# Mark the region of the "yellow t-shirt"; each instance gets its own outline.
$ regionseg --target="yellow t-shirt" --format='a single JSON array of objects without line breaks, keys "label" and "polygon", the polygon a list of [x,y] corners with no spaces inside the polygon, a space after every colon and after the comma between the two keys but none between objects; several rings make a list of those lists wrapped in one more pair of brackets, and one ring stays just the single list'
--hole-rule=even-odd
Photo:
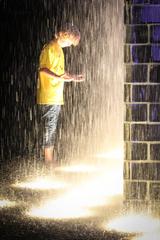
[{"label": "yellow t-shirt", "polygon": [[[57,80],[53,77],[45,74],[46,73],[40,72],[39,73],[37,88],[37,103],[40,104],[51,104],[62,105],[64,104],[63,95],[64,82],[62,81]],[[60,75],[64,74],[64,54],[62,49],[59,45],[56,40],[55,40],[44,46],[40,55],[39,63],[39,67],[42,68],[46,68],[50,70],[55,73],[55,74],[60,76]]]}]

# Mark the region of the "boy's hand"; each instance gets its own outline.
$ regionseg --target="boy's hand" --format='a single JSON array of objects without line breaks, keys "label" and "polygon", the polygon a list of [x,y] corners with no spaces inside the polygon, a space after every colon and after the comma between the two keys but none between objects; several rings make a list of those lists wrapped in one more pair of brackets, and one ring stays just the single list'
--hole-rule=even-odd
[{"label": "boy's hand", "polygon": [[76,82],[81,82],[85,81],[85,79],[83,75],[81,74],[79,75],[73,75],[73,81]]},{"label": "boy's hand", "polygon": [[69,82],[73,81],[74,82],[80,82],[85,81],[85,79],[83,75],[82,74],[78,75],[74,75],[67,73],[63,74],[61,77],[64,81]]},{"label": "boy's hand", "polygon": [[73,76],[67,73],[63,74],[61,77],[64,81],[69,82],[70,82],[74,80]]}]

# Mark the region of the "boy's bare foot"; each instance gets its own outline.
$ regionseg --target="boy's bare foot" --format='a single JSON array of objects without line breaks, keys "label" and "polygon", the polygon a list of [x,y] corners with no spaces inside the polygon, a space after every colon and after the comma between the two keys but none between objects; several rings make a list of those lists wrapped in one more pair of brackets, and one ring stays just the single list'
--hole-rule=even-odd
[{"label": "boy's bare foot", "polygon": [[58,165],[56,161],[52,161],[48,162],[45,161],[45,166],[47,167],[54,168],[58,167]]},{"label": "boy's bare foot", "polygon": [[53,162],[46,163],[45,161],[45,175],[51,175],[51,176],[55,174],[56,171],[57,163],[56,164],[53,160]]}]

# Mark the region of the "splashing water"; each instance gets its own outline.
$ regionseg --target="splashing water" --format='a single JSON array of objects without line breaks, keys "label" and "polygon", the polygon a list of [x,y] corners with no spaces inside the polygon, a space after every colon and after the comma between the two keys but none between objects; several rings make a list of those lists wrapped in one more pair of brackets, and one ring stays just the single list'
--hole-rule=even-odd
[{"label": "splashing water", "polygon": [[77,173],[75,172],[80,173],[92,173],[97,172],[97,168],[94,166],[86,165],[82,164],[84,165],[80,164],[82,165],[73,165],[62,167],[57,168],[57,170],[59,170],[63,172],[70,172]]},{"label": "splashing water", "polygon": [[131,240],[156,240],[160,239],[160,230],[158,231],[157,231],[150,233],[143,234],[140,236],[134,238]]},{"label": "splashing water", "polygon": [[[22,153],[27,149],[31,153],[37,150],[37,145],[33,144],[37,129],[36,120],[36,109],[34,100],[35,96],[36,76],[35,72],[38,70],[38,58],[43,45],[54,35],[54,31],[60,23],[69,22],[74,22],[79,28],[81,32],[81,40],[80,45],[76,48],[65,49],[66,63],[66,71],[77,73],[84,73],[86,79],[85,83],[77,84],[72,83],[65,86],[65,102],[58,127],[57,141],[55,147],[58,157],[63,162],[70,162],[75,159],[79,159],[79,167],[68,171],[94,172],[94,168],[90,167],[103,158],[103,162],[100,168],[106,171],[95,171],[96,177],[88,180],[85,185],[80,185],[73,189],[64,196],[64,200],[58,199],[56,203],[52,200],[48,204],[62,207],[65,199],[69,207],[69,201],[77,207],[74,208],[86,208],[107,203],[106,197],[109,196],[122,193],[122,160],[113,161],[113,154],[112,149],[117,148],[123,149],[123,58],[123,12],[123,0],[103,0],[97,3],[97,0],[75,1],[41,1],[41,6],[37,3],[37,8],[33,6],[30,16],[26,15],[22,22],[20,13],[13,23],[14,35],[19,37],[7,49],[14,49],[7,54],[12,55],[11,66],[7,67],[7,71],[4,75],[4,84],[6,87],[6,78],[9,83],[4,101],[4,106],[10,98],[8,112],[6,107],[3,108],[3,121],[6,122],[6,117],[11,119],[8,123],[10,131],[2,127],[3,145],[10,148],[9,156],[12,156],[13,151],[18,152],[24,156]],[[52,187],[49,182],[39,181],[34,182],[20,183],[15,187],[35,188],[39,189],[43,188]],[[88,158],[90,161],[88,170],[80,165],[83,160]],[[25,6],[24,11],[28,12],[28,6]],[[21,28],[22,34],[19,34]],[[8,142],[8,146],[4,145]]]},{"label": "splashing water", "polygon": [[16,202],[7,200],[0,200],[0,208],[13,207],[16,205]]},{"label": "splashing water", "polygon": [[51,201],[49,201],[42,206],[43,207],[37,208],[33,208],[28,212],[26,214],[32,217],[40,218],[55,219],[68,219],[86,217],[91,216],[92,214],[90,211],[84,208],[75,206],[74,205],[73,203],[64,202],[66,201],[55,203],[57,202]]},{"label": "splashing water", "polygon": [[[40,207],[34,207],[26,214],[33,217],[52,218],[72,218],[88,216],[91,216],[95,213],[90,208],[94,207],[107,205],[112,203],[109,197],[122,194],[123,189],[122,188],[122,172],[112,167],[107,169],[103,165],[103,170],[99,171],[99,169],[97,166],[97,172],[94,173],[95,176],[90,177],[80,184],[73,187],[65,194],[57,199],[50,199],[44,202]],[[85,166],[80,166],[79,171],[84,170],[82,171],[86,170],[92,173],[93,169],[92,165],[89,171],[89,165],[87,165],[87,169]],[[71,171],[76,170],[78,173],[78,166],[74,166],[74,170],[71,166]],[[69,166],[66,170],[69,171]]]},{"label": "splashing water", "polygon": [[143,214],[128,214],[130,215],[122,216],[118,217],[109,222],[106,226],[107,229],[109,229],[121,232],[132,233],[142,233],[147,235],[149,232],[149,234],[153,234],[155,232],[160,229],[160,220],[158,219],[154,219],[153,217]]},{"label": "splashing water", "polygon": [[37,177],[37,178],[30,181],[25,182],[21,182],[13,184],[14,187],[19,188],[23,188],[39,190],[47,190],[58,189],[62,189],[66,187],[67,185],[66,183],[62,182],[59,181],[54,178],[54,179],[47,177]]}]

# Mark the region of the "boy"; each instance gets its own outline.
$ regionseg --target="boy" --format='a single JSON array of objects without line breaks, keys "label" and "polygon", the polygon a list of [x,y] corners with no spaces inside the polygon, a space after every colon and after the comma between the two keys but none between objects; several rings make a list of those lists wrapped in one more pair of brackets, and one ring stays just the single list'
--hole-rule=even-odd
[{"label": "boy", "polygon": [[61,107],[64,104],[63,95],[64,82],[78,81],[79,82],[84,81],[83,75],[71,75],[65,72],[64,65],[64,54],[62,48],[72,46],[70,45],[78,46],[80,39],[80,33],[76,26],[68,24],[58,32],[55,36],[53,40],[52,40],[46,45],[43,48],[40,55],[39,70],[39,75],[37,87],[37,102],[40,115],[40,120],[42,124],[43,134],[42,145],[44,148],[44,157],[46,166],[51,166],[55,165],[54,155],[53,153],[57,122]]}]

